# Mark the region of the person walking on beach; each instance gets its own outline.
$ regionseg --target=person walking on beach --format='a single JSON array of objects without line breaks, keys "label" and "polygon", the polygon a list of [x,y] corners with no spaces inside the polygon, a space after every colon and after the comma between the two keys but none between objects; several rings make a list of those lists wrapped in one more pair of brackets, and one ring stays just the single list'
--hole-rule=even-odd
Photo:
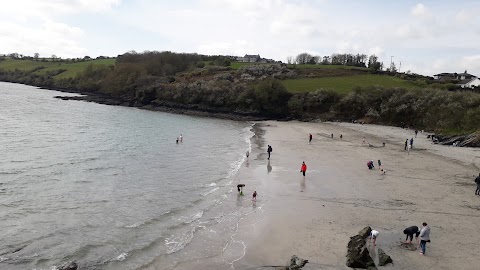
[{"label": "person walking on beach", "polygon": [[309,142],[310,144],[313,138],[312,134],[310,132],[309,137]]},{"label": "person walking on beach", "polygon": [[475,182],[477,186],[475,194],[476,195],[480,196],[480,174],[479,172],[479,177],[478,175],[475,179]]},{"label": "person walking on beach", "polygon": [[[406,234],[406,238],[405,243],[409,244],[411,243],[413,239],[413,235],[415,234],[415,238],[418,246],[418,239],[420,232],[419,228],[416,226],[411,226],[407,228],[402,232],[405,234]],[[410,238],[410,241],[408,241],[408,238]]]},{"label": "person walking on beach", "polygon": [[415,138],[417,138],[418,130],[415,130]]},{"label": "person walking on beach", "polygon": [[407,151],[408,145],[408,139],[406,139],[405,144],[404,150]]},{"label": "person walking on beach", "polygon": [[362,145],[363,144],[365,144],[365,137],[363,137]]},{"label": "person walking on beach", "polygon": [[255,201],[256,203],[256,199],[257,193],[258,192],[254,191],[252,201]]},{"label": "person walking on beach", "polygon": [[420,235],[420,244],[421,250],[420,254],[423,255],[425,255],[426,251],[426,243],[431,241],[429,236],[430,232],[430,228],[427,223],[424,222],[422,225],[423,225],[423,227],[420,232],[419,237]]},{"label": "person walking on beach", "polygon": [[410,146],[412,150],[413,148],[413,138],[411,138],[410,141]]},{"label": "person walking on beach", "polygon": [[379,169],[381,169],[381,165],[382,165],[381,161],[379,158],[378,163]]},{"label": "person walking on beach", "polygon": [[246,151],[246,157],[248,160],[249,157],[249,153],[250,155],[249,151]]},{"label": "person walking on beach", "polygon": [[304,161],[302,162],[304,163],[302,163],[300,172],[302,172],[304,177],[305,177],[306,172],[307,168],[307,167]]},{"label": "person walking on beach", "polygon": [[369,240],[371,240],[373,244],[373,246],[376,246],[376,241],[379,234],[379,232],[375,230],[372,229],[371,234],[370,232]]},{"label": "person walking on beach", "polygon": [[340,135],[340,139],[342,140],[343,139],[343,135],[341,133]]},{"label": "person walking on beach", "polygon": [[268,155],[268,159],[270,159],[271,154],[272,150],[272,147],[269,145],[268,144],[267,151]]},{"label": "person walking on beach", "polygon": [[331,136],[332,140],[334,138],[334,134],[332,132]]}]

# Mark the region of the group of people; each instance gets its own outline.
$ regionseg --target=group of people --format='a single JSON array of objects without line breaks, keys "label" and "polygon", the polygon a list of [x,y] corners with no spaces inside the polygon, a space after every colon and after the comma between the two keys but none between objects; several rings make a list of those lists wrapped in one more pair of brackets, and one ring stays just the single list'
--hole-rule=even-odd
[{"label": "group of people", "polygon": [[181,133],[180,136],[176,138],[176,142],[178,145],[179,142],[183,142],[183,137]]},{"label": "group of people", "polygon": [[407,151],[408,155],[409,153],[409,152],[412,148],[413,150],[413,141],[414,141],[412,137],[409,141],[409,139],[406,139],[404,146],[404,150]]},{"label": "group of people", "polygon": [[[411,244],[413,240],[413,236],[415,235],[416,243],[421,249],[420,255],[424,255],[426,252],[426,243],[430,243],[430,228],[426,222],[423,222],[423,226],[421,230],[416,226],[411,226],[405,229],[403,232],[406,236],[405,242],[403,243],[410,244]],[[380,231],[375,230],[371,230],[370,234],[369,239],[373,244],[375,247],[379,232]]]}]

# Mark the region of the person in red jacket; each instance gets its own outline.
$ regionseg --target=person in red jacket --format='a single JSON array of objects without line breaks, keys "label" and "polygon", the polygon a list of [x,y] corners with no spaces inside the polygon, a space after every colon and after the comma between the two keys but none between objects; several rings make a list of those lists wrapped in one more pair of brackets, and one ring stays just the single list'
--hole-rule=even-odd
[{"label": "person in red jacket", "polygon": [[304,161],[303,161],[300,172],[304,173],[303,174],[304,177],[307,169],[307,167]]}]

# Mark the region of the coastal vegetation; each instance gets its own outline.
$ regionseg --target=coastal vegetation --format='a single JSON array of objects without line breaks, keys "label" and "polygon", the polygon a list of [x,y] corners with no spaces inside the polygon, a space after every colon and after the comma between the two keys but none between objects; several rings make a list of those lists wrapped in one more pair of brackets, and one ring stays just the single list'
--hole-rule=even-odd
[{"label": "coastal vegetation", "polygon": [[315,119],[352,121],[356,120],[397,126],[404,125],[427,130],[452,134],[475,132],[480,128],[480,94],[472,91],[454,91],[454,85],[438,83],[428,77],[415,74],[377,70],[379,64],[375,58],[364,56],[336,55],[335,62],[313,63],[304,59],[297,64],[258,64],[233,62],[231,58],[220,56],[216,57],[168,52],[151,52],[137,53],[132,51],[112,59],[83,59],[79,61],[40,61],[32,59],[21,59],[4,58],[0,60],[0,80],[83,93],[100,99],[116,100],[113,104],[151,108],[160,107],[228,114],[259,119],[293,119],[308,120]]}]

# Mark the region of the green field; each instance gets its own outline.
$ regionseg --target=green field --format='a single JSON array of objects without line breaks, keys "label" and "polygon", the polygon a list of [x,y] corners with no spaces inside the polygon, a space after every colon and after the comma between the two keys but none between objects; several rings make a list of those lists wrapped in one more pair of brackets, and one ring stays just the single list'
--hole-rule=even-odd
[{"label": "green field", "polygon": [[294,92],[314,91],[320,89],[330,89],[342,93],[346,93],[350,91],[355,87],[379,86],[386,87],[397,87],[412,88],[415,86],[409,82],[396,77],[386,75],[382,75],[364,74],[366,75],[342,76],[336,77],[314,78],[291,79],[283,81],[282,82],[290,92]]},{"label": "green field", "polygon": [[363,70],[367,70],[367,68],[363,67],[348,66],[340,65],[318,65],[300,64],[288,64],[287,67],[291,69],[296,69],[294,68],[303,69],[348,69]]},{"label": "green field", "polygon": [[66,71],[55,76],[55,78],[64,78],[73,77],[79,72],[85,69],[89,64],[98,65],[115,65],[115,59],[102,59],[86,61],[84,62],[68,63],[56,61],[57,62],[49,61],[44,62],[40,61],[26,60],[7,59],[0,62],[0,69],[8,71],[12,71],[16,69],[26,71],[31,70],[38,67],[46,67],[42,69],[35,72],[35,74],[44,74],[49,71],[52,71],[62,69],[66,69]]},{"label": "green field", "polygon": [[72,63],[63,63],[62,65],[54,66],[53,66],[37,71],[36,74],[44,74],[49,71],[52,71],[60,69],[64,69],[68,70],[54,77],[57,78],[64,78],[75,77],[77,73],[83,71],[87,66],[91,64],[96,65],[115,65],[115,59],[97,59],[99,60],[94,60],[82,62]]}]

